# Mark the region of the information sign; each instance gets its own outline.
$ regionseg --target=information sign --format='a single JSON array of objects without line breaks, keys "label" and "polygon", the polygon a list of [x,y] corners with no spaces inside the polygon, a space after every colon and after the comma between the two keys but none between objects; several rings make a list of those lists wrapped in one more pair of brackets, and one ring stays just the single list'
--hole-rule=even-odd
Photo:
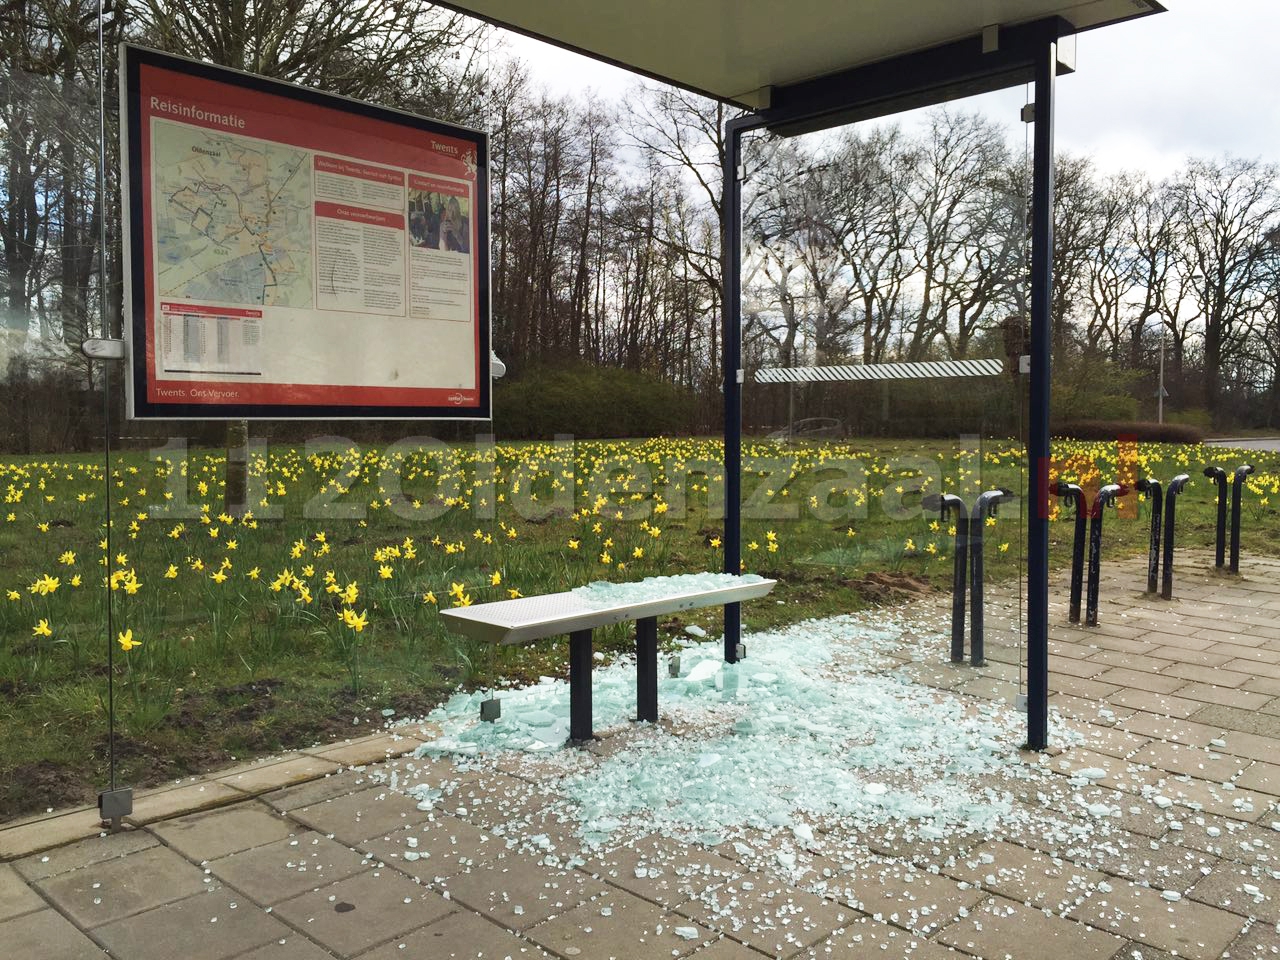
[{"label": "information sign", "polygon": [[483,133],[126,44],[121,48],[122,150],[125,212],[125,325],[130,361],[128,404],[130,418],[273,419],[488,419],[490,415],[487,139]]}]

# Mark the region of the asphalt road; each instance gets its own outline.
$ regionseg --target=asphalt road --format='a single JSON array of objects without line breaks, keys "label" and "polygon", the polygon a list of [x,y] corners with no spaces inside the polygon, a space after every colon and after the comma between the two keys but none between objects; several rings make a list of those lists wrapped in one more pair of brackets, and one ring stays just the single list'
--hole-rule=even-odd
[{"label": "asphalt road", "polygon": [[1263,438],[1242,438],[1238,439],[1226,438],[1205,440],[1206,445],[1273,452],[1280,452],[1280,437],[1265,437]]}]

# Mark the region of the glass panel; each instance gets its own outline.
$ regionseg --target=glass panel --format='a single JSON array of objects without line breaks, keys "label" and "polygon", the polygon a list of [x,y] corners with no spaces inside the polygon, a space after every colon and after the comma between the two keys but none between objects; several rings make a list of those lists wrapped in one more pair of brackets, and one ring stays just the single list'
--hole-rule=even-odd
[{"label": "glass panel", "polygon": [[[779,143],[761,138],[749,150],[744,292],[745,420],[748,434],[744,548],[748,569],[786,570],[787,587],[819,598],[823,612],[840,613],[887,606],[905,641],[895,654],[915,662],[905,670],[918,679],[995,698],[1011,706],[1022,688],[1026,378],[1017,371],[1026,346],[1029,174],[1018,133],[961,104]],[[972,661],[977,633],[985,666],[952,670],[952,599],[959,585],[957,659]],[[974,620],[976,598],[984,613]]]},{"label": "glass panel", "polygon": [[[0,516],[0,567],[5,601],[0,605],[0,709],[3,710],[6,749],[0,754],[0,821],[94,801],[95,793],[109,782],[107,593],[103,585],[109,492],[104,463],[104,405],[115,370],[86,360],[79,347],[86,338],[103,336],[104,287],[110,317],[119,292],[118,226],[104,205],[99,186],[100,132],[97,20],[88,4],[27,6],[7,21],[0,68],[0,472],[4,491],[3,515]],[[117,185],[108,181],[107,209],[115,209]],[[103,273],[102,236],[108,244],[106,280]]]}]

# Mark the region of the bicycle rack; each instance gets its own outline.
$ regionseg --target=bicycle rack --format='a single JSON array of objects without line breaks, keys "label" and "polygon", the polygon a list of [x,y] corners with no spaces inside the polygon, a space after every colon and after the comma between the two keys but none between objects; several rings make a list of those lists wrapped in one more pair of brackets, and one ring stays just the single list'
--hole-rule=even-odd
[{"label": "bicycle rack", "polygon": [[1068,619],[1070,623],[1079,623],[1081,611],[1081,599],[1083,587],[1085,531],[1086,525],[1086,513],[1084,493],[1078,485],[1059,481],[1054,488],[1055,495],[1071,502],[1075,509],[1075,515]]},{"label": "bicycle rack", "polygon": [[1175,521],[1177,499],[1191,479],[1188,474],[1180,474],[1171,480],[1165,498],[1165,508],[1162,587],[1161,595],[1164,600],[1172,600],[1172,585]]},{"label": "bicycle rack", "polygon": [[928,495],[923,502],[927,510],[938,509],[942,523],[954,519],[956,533],[954,549],[951,649],[951,662],[962,663],[964,659],[965,579],[969,533],[969,520],[966,504],[958,497],[952,494]]},{"label": "bicycle rack", "polygon": [[[1231,529],[1230,570],[1231,574],[1239,574],[1239,569],[1240,512],[1241,506],[1241,491],[1245,478],[1254,472],[1254,466],[1246,463],[1238,467],[1235,472],[1232,484],[1231,505]],[[1223,512],[1220,505],[1219,517]],[[1221,558],[1219,553],[1219,566],[1221,566]],[[1221,543],[1221,533],[1218,541]],[[1219,524],[1221,529],[1221,518]]]},{"label": "bicycle rack", "polygon": [[1089,568],[1085,626],[1098,626],[1098,612],[1101,550],[1103,519],[1103,510],[1128,492],[1126,486],[1119,484],[1109,484],[1100,489],[1095,499],[1091,512],[1089,551]]},{"label": "bicycle rack", "polygon": [[1161,483],[1153,478],[1139,479],[1136,485],[1138,491],[1148,496],[1151,506],[1150,541],[1148,564],[1148,581],[1147,592],[1153,594],[1159,591],[1159,573],[1163,493]]},{"label": "bicycle rack", "polygon": [[1012,491],[1001,489],[983,492],[976,500],[969,522],[970,530],[969,545],[970,557],[971,627],[970,645],[971,665],[984,666],[984,604],[983,589],[984,555],[983,551],[984,539],[983,529],[986,518],[995,516],[999,504],[1012,498]]},{"label": "bicycle rack", "polygon": [[1221,569],[1225,563],[1226,531],[1228,488],[1227,475],[1221,467],[1210,466],[1204,468],[1203,473],[1205,477],[1213,479],[1216,483],[1218,492],[1217,503],[1215,553],[1215,568]]}]

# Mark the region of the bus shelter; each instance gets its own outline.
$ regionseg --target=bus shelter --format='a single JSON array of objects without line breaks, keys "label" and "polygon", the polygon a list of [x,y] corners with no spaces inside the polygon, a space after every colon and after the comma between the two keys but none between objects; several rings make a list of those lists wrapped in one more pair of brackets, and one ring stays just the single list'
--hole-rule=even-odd
[{"label": "bus shelter", "polygon": [[[1051,320],[1054,172],[1053,146],[1055,77],[1075,70],[1075,39],[1079,33],[1164,11],[1155,0],[995,0],[978,4],[939,0],[858,0],[840,5],[814,0],[783,4],[749,0],[727,3],[704,0],[644,0],[605,7],[582,0],[450,0],[444,5],[507,28],[724,102],[744,111],[727,122],[722,156],[724,183],[722,208],[724,425],[726,504],[724,570],[737,573],[741,565],[742,335],[742,155],[744,134],[760,129],[785,138],[1029,83],[1035,91],[1024,118],[1034,124],[1031,200],[1028,462],[1031,509],[1028,516],[1025,615],[1027,671],[1027,745],[1036,750],[1046,748],[1048,713],[1049,491],[1051,375]],[[725,658],[737,660],[742,623],[737,603],[725,607]]]}]

